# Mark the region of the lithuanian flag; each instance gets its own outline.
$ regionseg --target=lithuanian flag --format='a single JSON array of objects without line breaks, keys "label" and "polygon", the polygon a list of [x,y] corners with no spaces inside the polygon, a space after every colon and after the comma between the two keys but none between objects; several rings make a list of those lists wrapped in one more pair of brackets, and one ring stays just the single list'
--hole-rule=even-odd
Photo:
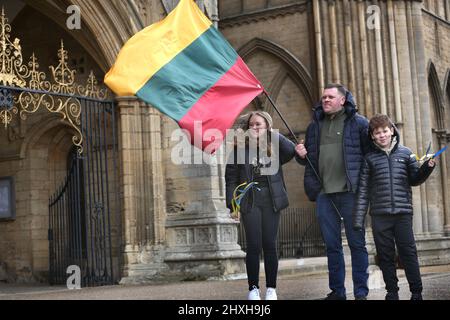
[{"label": "lithuanian flag", "polygon": [[[119,96],[136,96],[175,120],[181,128],[189,130],[191,143],[204,150],[212,153],[220,146],[226,133],[242,110],[259,94],[263,92],[263,87],[232,47],[197,6],[193,0],[181,0],[175,9],[163,20],[147,27],[129,39],[119,53],[115,63],[105,77],[105,83]],[[216,130],[205,134],[210,129]],[[220,132],[219,136],[213,132]]]}]

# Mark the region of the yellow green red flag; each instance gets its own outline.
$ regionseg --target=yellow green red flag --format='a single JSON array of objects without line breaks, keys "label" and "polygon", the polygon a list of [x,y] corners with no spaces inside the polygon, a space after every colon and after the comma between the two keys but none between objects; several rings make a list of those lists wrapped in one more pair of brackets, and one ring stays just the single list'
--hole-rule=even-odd
[{"label": "yellow green red flag", "polygon": [[[188,131],[192,143],[211,154],[221,145],[227,129],[232,126],[236,118],[253,99],[264,90],[262,86],[233,48],[197,6],[193,0],[181,0],[175,9],[164,19],[142,30],[129,39],[121,50],[114,64],[105,77],[105,83],[119,96],[136,96],[175,120],[182,128]],[[209,130],[221,134],[205,134]]]}]

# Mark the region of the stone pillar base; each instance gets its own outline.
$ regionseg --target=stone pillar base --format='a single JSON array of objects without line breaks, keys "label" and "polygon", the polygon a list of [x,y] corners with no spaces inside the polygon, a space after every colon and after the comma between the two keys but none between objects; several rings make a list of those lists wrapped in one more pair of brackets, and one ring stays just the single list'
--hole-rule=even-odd
[{"label": "stone pillar base", "polygon": [[245,253],[238,244],[238,227],[236,221],[230,219],[227,210],[214,209],[209,213],[198,213],[172,216],[168,218],[166,223],[167,249],[164,261],[170,268],[170,277],[182,280],[191,280],[224,279],[236,277],[245,273]]},{"label": "stone pillar base", "polygon": [[[425,234],[415,234],[419,261],[420,266],[426,266],[450,264],[450,236],[444,236],[442,233],[433,235]],[[366,245],[369,256],[369,265],[375,264],[375,258],[376,250],[372,234],[366,230]],[[350,250],[346,241],[343,242],[344,248],[344,254],[347,262],[350,262]]]},{"label": "stone pillar base", "polygon": [[241,251],[234,253],[228,257],[203,255],[198,257],[192,256],[187,260],[181,258],[176,258],[176,255],[169,256],[165,261],[170,269],[169,273],[166,275],[172,279],[181,280],[225,280],[235,278],[246,273],[245,262],[245,253]]},{"label": "stone pillar base", "polygon": [[443,231],[445,236],[448,236],[446,237],[450,236],[450,225],[445,225]]},{"label": "stone pillar base", "polygon": [[187,259],[183,254],[179,255],[174,253],[170,254],[164,261],[143,262],[125,265],[123,272],[123,277],[119,284],[138,284],[173,281],[200,280],[227,280],[245,276],[246,269],[245,266],[245,253],[239,250],[238,252],[230,253],[225,256],[203,254],[197,255],[192,255]]},{"label": "stone pillar base", "polygon": [[446,237],[442,235],[428,238],[416,239],[416,243],[418,252],[419,262],[420,266],[443,265],[446,264],[450,264],[450,237]]},{"label": "stone pillar base", "polygon": [[164,275],[169,269],[167,265],[164,262],[165,246],[147,246],[141,249],[129,245],[125,250],[124,256],[125,258],[122,275],[122,279],[120,280],[120,284],[139,284],[163,281],[164,280]]},{"label": "stone pillar base", "polygon": [[128,284],[141,284],[161,282],[166,280],[164,276],[164,270],[167,270],[167,266],[163,264],[150,263],[152,264],[138,264],[130,266],[125,267],[124,276],[119,283],[123,285]]}]

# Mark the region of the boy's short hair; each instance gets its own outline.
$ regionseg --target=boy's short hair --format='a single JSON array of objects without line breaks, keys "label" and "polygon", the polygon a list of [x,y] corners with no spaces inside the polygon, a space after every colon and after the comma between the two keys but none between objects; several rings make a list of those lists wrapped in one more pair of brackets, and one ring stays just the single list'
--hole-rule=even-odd
[{"label": "boy's short hair", "polygon": [[387,115],[383,114],[376,114],[370,119],[369,124],[369,133],[372,134],[374,130],[381,127],[382,128],[388,127],[393,128],[393,123],[391,120]]}]

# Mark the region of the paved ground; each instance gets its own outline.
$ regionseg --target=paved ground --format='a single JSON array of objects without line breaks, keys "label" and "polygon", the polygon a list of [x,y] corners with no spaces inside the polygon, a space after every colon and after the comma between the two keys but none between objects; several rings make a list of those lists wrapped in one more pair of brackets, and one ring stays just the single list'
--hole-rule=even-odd
[{"label": "paved ground", "polygon": [[[246,300],[247,288],[246,278],[238,280],[225,280],[186,282],[146,285],[123,285],[88,288],[83,288],[79,290],[72,290],[59,286],[36,285],[36,286],[0,283],[0,300],[144,300]],[[282,265],[282,269],[280,273],[277,292],[280,300],[314,300],[322,298],[328,293],[328,278],[326,273],[316,268],[315,273],[295,272],[287,269],[286,265]],[[422,268],[424,288],[423,297],[427,300],[450,300],[450,265],[445,266],[427,267]],[[385,294],[384,285],[378,273],[369,279],[370,286],[378,287],[371,290],[368,299],[373,300],[383,300]],[[405,300],[409,299],[410,295],[407,282],[403,272],[399,270],[400,299]],[[346,282],[349,300],[353,299],[350,276],[348,273]],[[260,284],[264,284],[263,276]]]}]

